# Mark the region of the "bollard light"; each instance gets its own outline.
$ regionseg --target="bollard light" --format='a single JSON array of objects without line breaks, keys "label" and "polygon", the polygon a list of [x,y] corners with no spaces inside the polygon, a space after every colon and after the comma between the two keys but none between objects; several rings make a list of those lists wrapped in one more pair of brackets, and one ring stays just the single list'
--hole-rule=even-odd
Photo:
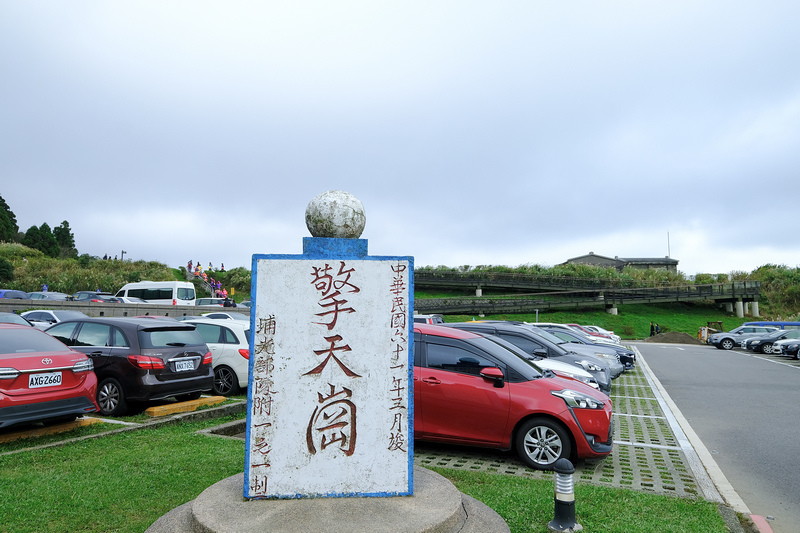
[{"label": "bollard light", "polygon": [[575,503],[573,474],[575,470],[571,462],[565,458],[561,458],[554,464],[555,478],[554,511],[554,519],[548,523],[548,529],[553,532],[571,533],[573,532],[580,531],[584,528],[575,521]]}]

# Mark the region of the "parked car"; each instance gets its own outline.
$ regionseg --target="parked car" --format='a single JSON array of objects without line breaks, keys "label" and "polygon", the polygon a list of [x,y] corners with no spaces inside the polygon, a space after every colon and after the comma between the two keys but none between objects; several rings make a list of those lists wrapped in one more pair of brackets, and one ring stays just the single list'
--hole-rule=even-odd
[{"label": "parked car", "polygon": [[70,295],[65,293],[48,291],[35,291],[33,292],[29,292],[27,293],[31,299],[38,300],[51,300],[64,301],[69,299]]},{"label": "parked car", "polygon": [[213,390],[215,394],[226,396],[239,394],[241,390],[247,388],[249,375],[249,351],[250,323],[238,320],[228,320],[224,321],[217,319],[201,318],[183,321],[182,323],[194,325],[213,355],[213,367],[214,375]]},{"label": "parked car", "polygon": [[21,316],[15,313],[9,312],[0,312],[0,323],[7,323],[23,325],[28,326],[33,326],[33,324]]},{"label": "parked car", "polygon": [[70,299],[73,301],[78,301],[100,303],[117,303],[120,301],[110,293],[95,291],[78,291],[72,295]]},{"label": "parked car", "polygon": [[240,307],[245,307],[250,308],[251,306],[251,300],[245,300],[237,304]]},{"label": "parked car", "polygon": [[762,336],[746,339],[741,342],[741,346],[748,350],[769,354],[773,353],[773,348],[777,342],[784,340],[788,341],[795,339],[800,339],[800,329],[786,329],[776,331]]},{"label": "parked car", "polygon": [[545,332],[518,322],[490,321],[473,322],[447,323],[445,326],[464,330],[483,335],[492,335],[497,336],[518,347],[531,359],[547,358],[574,365],[590,373],[595,379],[601,391],[610,395],[612,378],[610,368],[602,361],[592,356],[584,356],[569,352],[559,345],[560,340],[553,337]]},{"label": "parked car", "polygon": [[415,323],[440,324],[444,324],[443,316],[440,314],[415,314],[413,317]]},{"label": "parked car", "polygon": [[212,355],[202,338],[193,326],[174,321],[137,318],[104,317],[98,318],[88,317],[61,322],[47,329],[47,333],[76,350],[92,358],[99,383],[96,397],[100,412],[104,415],[120,415],[127,412],[129,403],[133,401],[148,401],[174,397],[180,401],[199,398],[202,393],[213,389]]},{"label": "parked car", "polygon": [[602,339],[602,342],[619,343],[619,339],[615,339],[609,334],[591,330],[581,325],[573,323],[565,324],[589,337],[594,337],[598,339]]},{"label": "parked car", "polygon": [[57,323],[67,320],[88,317],[85,313],[74,310],[48,310],[43,309],[27,311],[20,315],[31,323],[36,328],[43,330]]},{"label": "parked car", "polygon": [[795,359],[800,358],[800,339],[796,340],[793,340],[780,345],[780,353],[774,352],[777,355],[781,355],[791,357]]},{"label": "parked car", "polygon": [[563,341],[586,346],[599,346],[614,350],[626,370],[634,369],[635,365],[635,352],[619,345],[604,343],[599,343],[597,337],[590,337],[581,333],[579,330],[568,331],[558,328],[542,327],[543,330],[549,332]]},{"label": "parked car", "polygon": [[592,388],[579,382],[543,373],[527,360],[480,335],[446,326],[414,323],[414,437],[421,440],[504,449],[515,449],[524,463],[533,468],[550,470],[560,458],[589,458],[607,456],[612,450],[613,424],[611,400]]},{"label": "parked car", "polygon": [[250,314],[241,313],[235,312],[212,312],[210,313],[204,313],[200,316],[211,319],[225,319],[247,321],[249,324],[250,318]]},{"label": "parked car", "polygon": [[618,343],[621,343],[621,337],[613,332],[615,331],[610,331],[595,325],[582,325],[581,327],[591,331],[608,335],[611,339]]},{"label": "parked car", "polygon": [[222,306],[226,298],[197,298],[195,305],[200,306],[213,305]]},{"label": "parked car", "polygon": [[97,411],[98,407],[94,400],[97,387],[97,379],[94,373],[92,360],[82,353],[72,350],[54,338],[35,328],[23,325],[3,323],[0,327],[0,427],[36,421],[71,420],[88,413]]},{"label": "parked car", "polygon": [[142,299],[151,304],[158,305],[189,305],[194,306],[196,299],[196,291],[194,286],[191,282],[185,281],[149,281],[144,281],[129,283],[125,284],[115,295],[117,297],[133,297]]},{"label": "parked car", "polygon": [[532,357],[517,346],[497,336],[488,334],[483,336],[490,340],[496,342],[505,348],[528,360],[543,372],[549,370],[561,377],[565,377],[582,382],[598,390],[600,389],[599,385],[594,377],[588,372],[576,365],[560,361],[554,358]]},{"label": "parked car", "polygon": [[126,297],[115,296],[115,297],[119,303],[130,304],[148,304],[149,302],[143,299],[137,297],[133,297],[125,296]]},{"label": "parked car", "polygon": [[0,299],[30,299],[27,293],[23,291],[8,289],[0,289]]},{"label": "parked car", "polygon": [[777,355],[783,355],[783,346],[787,344],[792,343],[800,339],[790,338],[783,338],[785,339],[778,340],[773,343],[772,350],[772,354]]},{"label": "parked car", "polygon": [[759,326],[748,326],[742,325],[728,332],[720,332],[709,335],[706,342],[714,346],[719,349],[729,350],[738,345],[746,338],[757,337],[776,331],[777,329],[773,327]]},{"label": "parked car", "polygon": [[[569,342],[555,337],[552,341],[561,345],[563,349],[583,355],[593,356],[601,360],[607,364],[611,372],[612,379],[615,379],[624,371],[625,367],[620,360],[615,348],[596,344],[590,345],[583,345]],[[549,323],[531,323],[525,322],[524,324],[537,328],[541,332],[544,327],[560,329],[566,332],[576,332],[573,328],[565,324]],[[544,332],[550,336],[550,332]]]}]

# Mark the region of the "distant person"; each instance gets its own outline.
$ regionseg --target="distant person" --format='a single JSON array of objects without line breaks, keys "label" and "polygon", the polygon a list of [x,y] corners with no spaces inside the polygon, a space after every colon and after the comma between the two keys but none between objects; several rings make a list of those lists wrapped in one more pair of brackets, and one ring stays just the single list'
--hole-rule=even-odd
[{"label": "distant person", "polygon": [[221,263],[221,266],[220,271],[223,272],[225,271],[224,263]]},{"label": "distant person", "polygon": [[655,327],[655,333],[658,334],[660,333],[660,329],[658,324],[656,322]]},{"label": "distant person", "polygon": [[209,271],[213,270],[213,267],[211,262],[209,262],[208,269]]},{"label": "distant person", "polygon": [[231,303],[230,299],[226,297],[224,300],[223,305],[223,307],[231,307]]},{"label": "distant person", "polygon": [[187,265],[187,272],[190,276],[192,274],[193,268],[193,263],[190,259]]},{"label": "distant person", "polygon": [[653,322],[651,322],[650,325],[650,335],[651,337],[655,335],[655,326]]}]

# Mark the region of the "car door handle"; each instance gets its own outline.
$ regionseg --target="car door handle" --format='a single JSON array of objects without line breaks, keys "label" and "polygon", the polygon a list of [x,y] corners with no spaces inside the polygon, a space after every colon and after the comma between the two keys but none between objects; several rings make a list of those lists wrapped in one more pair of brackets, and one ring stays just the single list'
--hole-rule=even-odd
[{"label": "car door handle", "polygon": [[441,381],[436,378],[432,377],[428,378],[422,378],[422,380],[424,383],[433,384],[441,384]]},{"label": "car door handle", "polygon": [[89,352],[87,355],[91,357],[96,356],[102,356],[103,354],[103,352],[99,350],[97,351]]}]

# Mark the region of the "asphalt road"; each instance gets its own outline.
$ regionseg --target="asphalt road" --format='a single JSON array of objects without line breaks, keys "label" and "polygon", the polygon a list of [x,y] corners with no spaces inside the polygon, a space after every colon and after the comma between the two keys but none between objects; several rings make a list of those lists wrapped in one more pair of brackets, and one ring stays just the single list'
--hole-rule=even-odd
[{"label": "asphalt road", "polygon": [[699,437],[724,475],[752,514],[775,518],[769,521],[774,533],[797,533],[800,529],[800,392],[800,368],[740,351],[722,351],[711,346],[637,343],[637,348],[682,414]]}]

